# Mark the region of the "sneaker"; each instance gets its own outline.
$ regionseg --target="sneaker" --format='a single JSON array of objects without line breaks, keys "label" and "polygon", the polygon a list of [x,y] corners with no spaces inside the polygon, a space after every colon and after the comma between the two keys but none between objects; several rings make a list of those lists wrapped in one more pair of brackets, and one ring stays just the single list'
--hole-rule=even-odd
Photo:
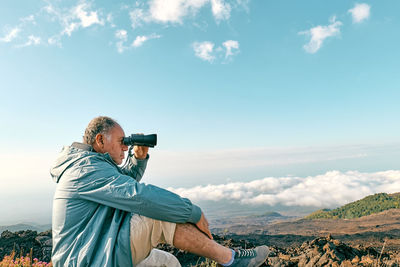
[{"label": "sneaker", "polygon": [[235,253],[235,258],[231,266],[240,267],[257,267],[262,265],[266,260],[270,251],[269,250],[267,246],[260,246],[253,249],[239,249],[235,250],[236,254]]}]

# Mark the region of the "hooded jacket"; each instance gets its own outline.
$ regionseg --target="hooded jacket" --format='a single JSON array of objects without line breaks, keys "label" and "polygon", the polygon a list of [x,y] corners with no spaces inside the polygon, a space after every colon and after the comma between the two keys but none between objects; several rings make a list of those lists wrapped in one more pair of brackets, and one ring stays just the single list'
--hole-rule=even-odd
[{"label": "hooded jacket", "polygon": [[50,172],[53,179],[57,184],[53,202],[52,232],[53,236],[52,266],[133,266],[130,245],[130,220],[133,213],[149,217],[154,219],[178,223],[190,222],[195,223],[199,221],[201,216],[201,210],[189,200],[156,186],[139,183],[144,173],[148,159],[138,160],[132,157],[127,167],[123,169],[117,166],[107,153],[103,154],[95,152],[88,144],[74,143],[70,146],[64,147]]}]

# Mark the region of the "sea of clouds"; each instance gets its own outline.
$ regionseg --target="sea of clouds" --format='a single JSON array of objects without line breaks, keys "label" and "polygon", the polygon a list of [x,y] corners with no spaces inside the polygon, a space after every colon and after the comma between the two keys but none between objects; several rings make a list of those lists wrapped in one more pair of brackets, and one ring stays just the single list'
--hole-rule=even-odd
[{"label": "sea of clouds", "polygon": [[[223,210],[227,215],[272,211],[286,212],[290,215],[296,212],[304,214],[319,208],[334,208],[378,192],[400,192],[400,171],[398,167],[400,144],[389,144],[387,145],[366,145],[327,147],[262,148],[204,151],[174,151],[152,150],[145,175],[142,182],[156,185],[171,190],[201,206],[209,217],[213,214],[220,216]],[[4,214],[0,218],[0,225],[24,221],[34,221],[40,223],[50,223],[52,200],[56,184],[52,180],[48,170],[57,156],[58,150],[46,151],[28,150],[23,153],[0,153],[0,166],[2,170],[0,177],[0,208]]]},{"label": "sea of clouds", "polygon": [[184,197],[186,197],[194,201],[229,201],[233,203],[276,206],[274,205],[332,208],[360,199],[368,195],[381,192],[391,193],[400,192],[400,170],[389,170],[380,172],[366,173],[355,171],[339,172],[341,171],[330,171],[320,175],[304,177],[268,177],[247,182],[234,182],[222,184],[211,184],[204,186],[197,186],[189,188],[167,188],[170,190]]}]

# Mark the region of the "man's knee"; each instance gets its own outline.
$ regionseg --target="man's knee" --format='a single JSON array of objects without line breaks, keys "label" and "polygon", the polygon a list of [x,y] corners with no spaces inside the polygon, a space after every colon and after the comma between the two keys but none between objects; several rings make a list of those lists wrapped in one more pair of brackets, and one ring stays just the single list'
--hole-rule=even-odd
[{"label": "man's knee", "polygon": [[176,225],[177,224],[153,219],[140,215],[134,214],[131,219],[130,224],[130,230],[131,248],[133,260],[135,263],[139,262],[145,258],[150,254],[150,251],[160,243],[167,243],[172,245],[175,232]]}]

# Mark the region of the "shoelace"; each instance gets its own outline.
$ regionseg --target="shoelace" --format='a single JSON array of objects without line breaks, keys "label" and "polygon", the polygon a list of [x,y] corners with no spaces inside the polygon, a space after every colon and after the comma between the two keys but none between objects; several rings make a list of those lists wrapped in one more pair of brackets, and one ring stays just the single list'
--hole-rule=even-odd
[{"label": "shoelace", "polygon": [[255,257],[256,255],[256,253],[254,249],[239,249],[235,252],[237,253],[237,258],[248,257]]}]

